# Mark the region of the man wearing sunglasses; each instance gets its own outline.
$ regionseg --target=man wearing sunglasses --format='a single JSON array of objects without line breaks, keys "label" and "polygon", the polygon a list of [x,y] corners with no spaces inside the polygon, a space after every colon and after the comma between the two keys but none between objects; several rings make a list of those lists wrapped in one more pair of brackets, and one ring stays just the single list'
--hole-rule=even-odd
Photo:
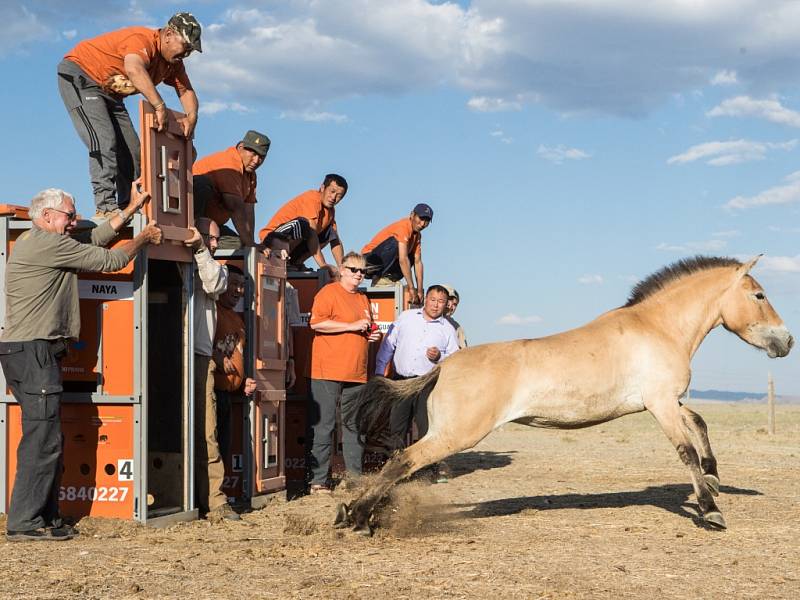
[{"label": "man wearing sunglasses", "polygon": [[[62,467],[62,438],[60,420],[60,405],[62,386],[60,362],[66,352],[68,340],[78,340],[80,329],[80,311],[78,285],[78,272],[113,272],[124,268],[146,244],[160,244],[162,231],[152,221],[134,238],[112,249],[103,248],[115,238],[128,215],[116,215],[91,230],[89,242],[83,242],[71,237],[76,225],[76,211],[73,198],[61,189],[47,189],[34,196],[29,209],[32,227],[20,235],[14,245],[7,264],[5,325],[0,344],[0,360],[7,384],[21,407],[23,435],[17,450],[17,468],[7,521],[7,540],[12,541],[55,541],[69,539],[76,533],[69,526],[65,527],[59,514],[58,500]],[[133,188],[131,204],[126,211],[137,210],[149,197]]]},{"label": "man wearing sunglasses", "polygon": [[[415,206],[409,216],[389,225],[379,232],[362,250],[370,267],[373,286],[392,285],[404,277],[410,293],[410,303],[421,304],[424,287],[421,247],[421,233],[432,221],[433,211],[429,205],[421,203]],[[412,267],[416,277],[416,284],[411,275]]]},{"label": "man wearing sunglasses", "polygon": [[167,124],[168,114],[165,103],[155,86],[163,82],[175,89],[187,116],[181,123],[184,135],[191,138],[197,121],[198,101],[182,62],[194,50],[201,52],[201,27],[191,13],[176,13],[163,28],[128,27],[82,41],[67,53],[57,68],[59,92],[78,134],[89,151],[89,168],[96,209],[99,214],[113,213],[128,206],[131,182],[140,175],[140,143],[124,103],[124,97],[140,92],[154,108],[157,128],[161,132]]}]

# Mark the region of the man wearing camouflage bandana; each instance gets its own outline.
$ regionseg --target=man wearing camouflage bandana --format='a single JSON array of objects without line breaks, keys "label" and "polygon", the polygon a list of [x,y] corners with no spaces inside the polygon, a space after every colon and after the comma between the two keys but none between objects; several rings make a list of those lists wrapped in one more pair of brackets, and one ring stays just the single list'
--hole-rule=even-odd
[{"label": "man wearing camouflage bandana", "polygon": [[163,82],[175,88],[184,111],[188,116],[180,122],[185,136],[192,137],[198,114],[198,101],[182,62],[194,50],[201,52],[201,27],[191,13],[176,13],[163,28],[128,27],[82,41],[66,54],[57,68],[59,91],[77,132],[89,150],[89,168],[97,213],[105,215],[123,210],[130,201],[131,182],[140,176],[140,143],[124,103],[125,96],[140,93],[154,107],[157,127],[160,132],[167,126],[168,114],[165,103],[155,86]]}]

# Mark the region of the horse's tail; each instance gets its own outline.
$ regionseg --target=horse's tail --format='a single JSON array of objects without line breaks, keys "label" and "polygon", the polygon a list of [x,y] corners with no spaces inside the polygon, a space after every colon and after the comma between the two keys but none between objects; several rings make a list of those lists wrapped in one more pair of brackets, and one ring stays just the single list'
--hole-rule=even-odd
[{"label": "horse's tail", "polygon": [[437,382],[441,368],[437,366],[428,373],[422,376],[397,381],[378,376],[372,378],[363,388],[357,399],[343,416],[345,422],[354,423],[360,436],[371,445],[377,444],[391,449],[402,447],[404,441],[392,439],[389,427],[389,422],[392,404],[417,396],[432,389]]}]

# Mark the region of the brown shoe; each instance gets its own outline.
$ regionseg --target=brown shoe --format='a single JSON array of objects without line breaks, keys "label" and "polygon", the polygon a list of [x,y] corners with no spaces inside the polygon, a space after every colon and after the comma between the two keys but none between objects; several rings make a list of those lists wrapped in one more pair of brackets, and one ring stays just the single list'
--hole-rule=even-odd
[{"label": "brown shoe", "polygon": [[230,504],[226,503],[208,512],[206,518],[211,522],[234,521],[241,521],[241,516],[233,510]]}]

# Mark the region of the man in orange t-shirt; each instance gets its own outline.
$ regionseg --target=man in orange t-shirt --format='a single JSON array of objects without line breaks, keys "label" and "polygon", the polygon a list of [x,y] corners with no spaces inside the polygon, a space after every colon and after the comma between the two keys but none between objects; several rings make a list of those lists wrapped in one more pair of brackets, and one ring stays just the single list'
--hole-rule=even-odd
[{"label": "man in orange t-shirt", "polygon": [[338,268],[342,263],[344,252],[335,220],[335,206],[342,200],[348,189],[347,181],[342,176],[335,174],[327,174],[319,190],[308,190],[283,205],[260,231],[259,236],[266,248],[267,255],[271,250],[271,243],[275,238],[289,242],[289,268],[302,269],[304,262],[312,256],[320,268],[328,269],[332,274],[336,274],[336,268],[326,262],[321,250],[329,243]]},{"label": "man in orange t-shirt", "polygon": [[[236,249],[255,245],[254,238],[255,211],[257,179],[256,171],[264,161],[270,146],[270,140],[266,135],[250,129],[236,146],[207,156],[194,163],[193,170],[194,213],[196,217],[208,217],[218,224],[221,231],[219,249]],[[236,231],[225,225],[229,219],[233,221]]]},{"label": "man in orange t-shirt", "polygon": [[140,144],[123,100],[127,96],[140,92],[153,107],[158,131],[164,130],[168,119],[167,106],[155,86],[162,82],[174,87],[187,116],[181,123],[185,137],[191,137],[197,121],[198,102],[182,62],[194,49],[201,53],[201,27],[191,13],[176,13],[164,28],[130,27],[107,33],[81,42],[68,52],[57,68],[59,92],[78,134],[89,151],[89,169],[96,208],[99,214],[113,213],[125,208],[130,200],[131,182],[138,178],[140,170]]},{"label": "man in orange t-shirt", "polygon": [[[392,285],[404,277],[410,293],[411,304],[422,304],[424,290],[423,265],[421,251],[421,233],[430,223],[433,217],[433,211],[429,205],[421,203],[416,205],[408,217],[391,224],[379,232],[362,250],[370,270],[373,286]],[[416,277],[416,286],[411,276],[412,266]]]}]

